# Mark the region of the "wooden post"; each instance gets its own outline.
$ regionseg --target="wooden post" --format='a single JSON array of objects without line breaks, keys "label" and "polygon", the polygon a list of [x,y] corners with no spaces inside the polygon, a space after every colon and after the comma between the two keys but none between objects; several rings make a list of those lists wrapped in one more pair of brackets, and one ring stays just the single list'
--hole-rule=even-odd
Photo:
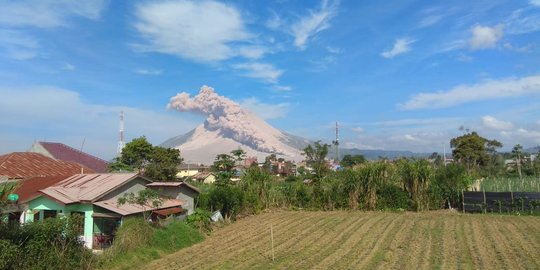
[{"label": "wooden post", "polygon": [[272,253],[272,259],[273,263],[275,262],[274,247],[273,229],[273,227],[271,224],[271,237]]},{"label": "wooden post", "polygon": [[487,208],[486,197],[485,190],[483,190],[483,194],[484,210],[485,215],[487,212]]},{"label": "wooden post", "polygon": [[513,210],[514,204],[514,198],[512,190],[511,192],[510,190],[511,194],[511,209],[513,212],[514,208]]},{"label": "wooden post", "polygon": [[463,213],[465,213],[465,204],[464,199],[465,201],[464,194],[463,190],[461,191],[462,195],[462,203]]}]

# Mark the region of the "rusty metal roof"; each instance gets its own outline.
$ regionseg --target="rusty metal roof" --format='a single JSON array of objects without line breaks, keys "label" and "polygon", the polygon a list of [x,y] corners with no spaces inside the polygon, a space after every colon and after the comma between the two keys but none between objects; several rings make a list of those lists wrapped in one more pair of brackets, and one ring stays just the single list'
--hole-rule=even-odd
[{"label": "rusty metal roof", "polygon": [[148,204],[143,208],[141,205],[135,204],[128,204],[128,203],[121,205],[117,205],[117,199],[111,199],[103,201],[95,202],[92,204],[125,216],[128,215],[140,213],[146,211],[164,209],[175,207],[179,207],[183,204],[183,200],[173,199],[166,199],[162,201],[162,205],[156,208]]},{"label": "rusty metal roof", "polygon": [[149,180],[135,173],[108,173],[106,174],[78,174],[65,179],[53,186],[41,190],[40,192],[64,204],[68,204],[82,202],[93,202],[126,183],[138,177],[150,182]]},{"label": "rusty metal roof", "polygon": [[75,163],[57,160],[50,158],[38,153],[22,152],[15,152],[0,156],[0,175],[6,176],[10,179],[24,179],[34,177],[54,176],[61,175],[70,175],[77,174],[82,172],[87,173],[93,173],[94,171],[87,167]]},{"label": "rusty metal roof", "polygon": [[50,142],[38,142],[42,147],[46,149],[49,154],[56,159],[81,164],[87,167],[92,169],[95,173],[107,173],[108,162],[104,160],[81,151],[66,145],[62,143]]},{"label": "rusty metal roof", "polygon": [[19,201],[24,202],[37,196],[40,195],[40,190],[54,185],[71,176],[48,176],[44,177],[35,177],[23,180],[20,181],[17,187],[13,193],[19,194]]}]

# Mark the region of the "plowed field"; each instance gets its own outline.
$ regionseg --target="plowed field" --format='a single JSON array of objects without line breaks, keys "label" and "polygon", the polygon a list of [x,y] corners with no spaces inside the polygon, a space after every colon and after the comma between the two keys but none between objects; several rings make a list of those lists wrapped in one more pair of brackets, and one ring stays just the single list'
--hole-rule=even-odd
[{"label": "plowed field", "polygon": [[[540,269],[540,217],[499,216],[475,214],[461,214],[450,212],[406,213],[350,212],[343,211],[323,212],[292,212],[280,211],[241,219],[235,223],[215,231],[204,241],[194,246],[169,255],[144,266],[144,269],[348,269]],[[273,229],[275,262],[272,262],[271,235],[270,231],[271,225]]]}]

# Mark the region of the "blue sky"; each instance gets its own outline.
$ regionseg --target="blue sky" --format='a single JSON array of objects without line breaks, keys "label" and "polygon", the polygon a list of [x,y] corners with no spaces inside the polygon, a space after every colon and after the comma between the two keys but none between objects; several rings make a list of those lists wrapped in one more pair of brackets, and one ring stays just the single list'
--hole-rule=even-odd
[{"label": "blue sky", "polygon": [[202,85],[210,85],[218,93],[243,105],[282,130],[312,139],[332,141],[334,121],[340,122],[342,146],[367,149],[409,150],[419,152],[441,151],[451,138],[461,134],[460,126],[477,131],[483,136],[502,141],[506,150],[519,143],[527,147],[540,145],[540,1],[345,1],[180,1],[0,1],[0,113],[0,153],[25,150],[36,140],[60,141],[78,148],[84,143],[84,150],[107,159],[114,157],[118,137],[118,112],[125,111],[127,140],[143,135],[156,145],[170,137],[187,132],[203,121],[201,116],[167,110],[166,105],[172,96],[184,91],[195,95]]}]

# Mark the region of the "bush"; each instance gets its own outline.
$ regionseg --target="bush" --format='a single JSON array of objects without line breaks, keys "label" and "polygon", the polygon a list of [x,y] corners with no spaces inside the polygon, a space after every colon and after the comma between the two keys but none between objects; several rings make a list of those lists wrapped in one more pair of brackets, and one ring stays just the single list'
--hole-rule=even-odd
[{"label": "bush", "polygon": [[196,229],[200,232],[204,233],[208,233],[212,231],[211,220],[210,221],[211,216],[211,212],[201,209],[199,209],[191,215],[188,216],[185,221],[189,225]]},{"label": "bush", "polygon": [[166,227],[162,229],[155,231],[152,238],[152,246],[157,249],[161,251],[172,252],[180,249],[186,247],[190,246],[203,240],[204,238],[198,231],[198,230],[192,227],[185,222],[178,221],[174,221]]},{"label": "bush", "polygon": [[14,226],[8,227],[0,224],[0,265],[2,269],[85,269],[90,268],[93,261],[93,256],[90,250],[86,249],[80,240],[77,226],[78,222],[74,216],[67,218],[51,218],[38,222],[29,223],[22,226]]},{"label": "bush", "polygon": [[112,259],[117,255],[138,249],[142,247],[150,245],[152,240],[152,236],[154,229],[149,223],[141,218],[134,217],[132,218],[126,218],[122,223],[116,234],[113,244],[103,255],[105,261],[106,260]]},{"label": "bush", "polygon": [[410,209],[410,201],[408,193],[400,188],[394,185],[386,185],[381,188],[377,191],[377,195],[378,199],[377,204],[377,209],[381,210],[385,210],[392,209],[390,210],[406,209]]}]

